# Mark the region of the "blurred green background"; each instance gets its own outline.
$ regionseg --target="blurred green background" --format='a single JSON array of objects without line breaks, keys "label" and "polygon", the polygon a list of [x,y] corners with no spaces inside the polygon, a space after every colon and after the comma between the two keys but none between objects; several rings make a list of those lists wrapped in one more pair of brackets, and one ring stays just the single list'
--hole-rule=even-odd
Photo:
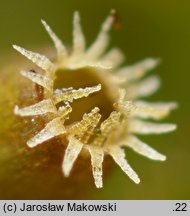
[{"label": "blurred green background", "polygon": [[[83,29],[89,45],[93,41],[102,22],[108,14],[111,8],[115,8],[119,14],[122,24],[120,29],[112,31],[112,38],[111,45],[120,47],[127,57],[127,63],[132,63],[146,57],[159,57],[163,60],[161,64],[154,72],[162,78],[162,86],[159,92],[150,98],[150,101],[178,101],[179,105],[179,109],[172,114],[166,121],[171,122],[175,122],[179,125],[177,131],[166,135],[141,137],[161,152],[167,155],[167,161],[162,163],[151,161],[136,154],[128,149],[127,154],[127,159],[139,175],[141,179],[141,185],[134,185],[121,170],[114,165],[115,168],[104,182],[104,188],[100,190],[95,189],[87,199],[190,199],[190,141],[189,137],[190,131],[190,97],[189,93],[190,71],[190,1],[184,0],[112,0],[98,0],[94,1],[86,0],[58,0],[48,1],[41,0],[23,1],[19,0],[15,1],[10,0],[4,1],[0,0],[0,27],[1,31],[0,38],[0,56],[7,52],[14,52],[10,46],[15,43],[25,47],[38,46],[46,45],[51,43],[40,22],[40,19],[45,19],[65,43],[71,43],[72,21],[73,10],[79,10],[81,15]],[[81,182],[81,187],[85,189],[85,185]]]}]

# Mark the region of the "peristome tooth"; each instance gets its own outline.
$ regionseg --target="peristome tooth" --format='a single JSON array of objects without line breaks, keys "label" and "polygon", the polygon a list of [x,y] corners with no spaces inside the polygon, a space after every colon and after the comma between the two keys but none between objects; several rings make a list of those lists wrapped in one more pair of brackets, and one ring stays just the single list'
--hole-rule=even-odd
[{"label": "peristome tooth", "polygon": [[42,101],[41,101],[33,105],[27,107],[21,108],[20,109],[17,105],[16,107],[15,105],[14,112],[16,115],[25,116],[29,116],[42,115],[48,113],[56,113],[57,111],[57,110],[51,99],[47,99]]},{"label": "peristome tooth", "polygon": [[46,124],[45,128],[41,130],[41,131],[28,141],[27,140],[27,145],[32,148],[50,139],[59,135],[67,133],[66,132],[65,127],[64,127],[62,122],[60,118],[56,118]]},{"label": "peristome tooth", "polygon": [[86,55],[88,59],[94,60],[95,59],[99,58],[103,53],[107,47],[109,42],[109,34],[108,36],[109,30],[110,30],[114,20],[114,16],[113,15],[115,12],[113,9],[110,14],[104,22],[101,27],[100,33],[98,34],[97,38],[93,44],[90,47],[87,51]]},{"label": "peristome tooth", "polygon": [[131,114],[133,116],[140,117],[145,119],[149,118],[156,119],[158,120],[163,118],[167,116],[172,110],[177,108],[177,103],[173,102],[165,102],[167,103],[161,102],[157,102],[155,103],[151,102],[139,101],[134,102],[134,103],[136,107]]},{"label": "peristome tooth", "polygon": [[96,122],[97,117],[99,120],[100,116],[98,115],[97,115],[99,111],[99,109],[100,108],[96,107],[95,108],[90,111],[92,112],[86,113],[84,114],[82,120],[79,122],[75,124],[69,129],[69,133],[74,136],[77,136],[81,138],[86,134],[86,130],[87,130],[91,127],[93,127]]},{"label": "peristome tooth", "polygon": [[69,143],[66,149],[63,162],[62,167],[63,172],[66,177],[68,177],[75,161],[77,158],[81,150],[82,150],[83,144],[78,140],[74,137],[73,136],[69,136]]},{"label": "peristome tooth", "polygon": [[112,49],[107,53],[104,55],[101,61],[102,65],[103,64],[111,65],[114,68],[118,67],[124,60],[124,56],[122,52],[117,48],[114,48]]},{"label": "peristome tooth", "polygon": [[47,89],[47,90],[52,91],[53,85],[53,80],[48,77],[44,75],[39,74],[29,71],[22,70],[20,73],[25,77],[29,79],[35,83],[42,86]]},{"label": "peristome tooth", "polygon": [[109,146],[108,151],[108,152],[112,157],[114,160],[120,167],[129,177],[130,178],[137,184],[141,183],[140,182],[140,180],[137,174],[136,173],[128,163],[126,159],[125,158],[125,154],[123,149],[122,149],[118,146]]},{"label": "peristome tooth", "polygon": [[87,87],[83,89],[84,88],[76,89],[78,90],[72,89],[65,90],[62,92],[60,91],[59,93],[55,93],[54,95],[54,99],[55,103],[58,103],[62,101],[66,101],[71,102],[75,99],[78,99],[84,97],[88,97],[89,95],[98,91],[101,89],[101,84],[99,84],[99,85],[91,87]]},{"label": "peristome tooth", "polygon": [[67,118],[68,114],[72,112],[72,107],[68,104],[65,105],[67,106],[63,106],[59,107],[58,111],[60,116],[62,117],[59,117],[63,119]]},{"label": "peristome tooth", "polygon": [[134,136],[130,136],[125,140],[127,141],[124,141],[126,146],[129,146],[131,148],[136,152],[150,159],[154,160],[158,160],[162,161],[166,160],[166,156],[162,154],[161,154],[154,149],[149,146],[145,143],[138,139],[138,138]]},{"label": "peristome tooth", "polygon": [[93,175],[96,187],[98,188],[102,188],[103,187],[102,176],[102,165],[104,157],[104,153],[102,148],[90,145],[89,145],[88,149],[90,153],[91,157],[91,160]]},{"label": "peristome tooth", "polygon": [[113,133],[117,128],[119,125],[120,113],[116,111],[113,111],[108,118],[101,123],[100,128],[100,133],[93,141],[93,145],[96,146],[102,146],[106,145],[108,140]]},{"label": "peristome tooth", "polygon": [[158,123],[148,122],[136,119],[131,119],[129,122],[128,126],[129,132],[133,133],[142,134],[156,134],[167,133],[172,131],[176,129],[176,125],[174,124],[162,123]]},{"label": "peristome tooth", "polygon": [[14,50],[15,49],[30,60],[38,66],[44,70],[51,73],[55,71],[55,66],[46,56],[30,51],[27,50],[19,46],[15,45],[13,45]]},{"label": "peristome tooth", "polygon": [[78,11],[75,11],[74,15],[73,24],[73,51],[72,55],[78,55],[82,54],[85,50],[85,41],[84,34],[83,34],[80,22],[80,16]]},{"label": "peristome tooth", "polygon": [[128,96],[130,99],[135,99],[141,97],[145,97],[151,95],[157,91],[160,86],[160,79],[156,76],[149,76],[149,77],[145,79],[134,84],[130,84],[127,88]]},{"label": "peristome tooth", "polygon": [[57,51],[58,57],[59,58],[63,58],[67,57],[67,52],[65,47],[61,40],[60,40],[50,27],[44,20],[41,20],[42,23],[48,33],[52,40],[54,44]]},{"label": "peristome tooth", "polygon": [[148,72],[158,65],[160,61],[159,59],[149,58],[147,58],[135,64],[130,66],[126,66],[122,68],[117,71],[117,75],[119,75],[125,77],[126,77],[127,81],[128,82],[136,80],[141,78]]}]

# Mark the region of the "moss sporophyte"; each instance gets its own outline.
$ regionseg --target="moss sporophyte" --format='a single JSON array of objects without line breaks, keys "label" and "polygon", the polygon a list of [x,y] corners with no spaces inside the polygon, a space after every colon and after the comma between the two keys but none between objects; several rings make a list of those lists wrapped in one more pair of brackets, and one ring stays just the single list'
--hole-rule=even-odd
[{"label": "moss sporophyte", "polygon": [[[21,70],[21,75],[33,82],[38,95],[38,101],[34,104],[24,107],[15,106],[14,111],[15,114],[23,117],[33,116],[41,116],[45,121],[44,127],[33,135],[26,143],[30,148],[34,148],[38,145],[42,145],[45,141],[50,140],[54,145],[54,138],[60,136],[61,139],[65,139],[69,142],[62,142],[66,147],[63,159],[62,167],[62,171],[65,177],[69,176],[74,163],[80,153],[85,157],[90,155],[93,176],[96,187],[101,189],[103,186],[102,177],[103,173],[102,166],[105,156],[110,155],[113,159],[128,176],[137,184],[140,182],[139,177],[129,164],[125,158],[125,147],[129,147],[136,152],[153,160],[158,160],[163,161],[167,158],[137,138],[136,134],[157,134],[170,132],[176,129],[176,124],[157,123],[146,120],[159,120],[167,116],[177,105],[173,102],[166,103],[160,102],[148,102],[138,99],[151,95],[159,88],[160,82],[159,78],[153,75],[146,78],[142,78],[159,63],[159,59],[148,58],[132,66],[123,66],[124,58],[123,54],[119,49],[115,47],[106,52],[110,40],[109,32],[114,22],[115,12],[113,9],[110,14],[101,27],[101,29],[94,43],[88,48],[86,48],[86,41],[81,28],[79,12],[75,12],[73,22],[73,45],[72,49],[67,48],[55,34],[45,21],[41,20],[43,25],[54,43],[57,53],[57,57],[53,60],[48,59],[46,56],[27,50],[16,45],[12,45],[15,49],[34,63],[42,70],[37,71],[31,70]],[[90,102],[82,106],[88,109],[79,120],[68,118],[74,113],[80,113],[82,108],[81,103],[84,103],[82,97],[89,97],[85,100]],[[77,80],[77,73],[83,77]],[[77,86],[80,82],[80,87],[75,89],[74,85]],[[95,103],[92,98],[96,98]],[[76,99],[78,103],[74,105]]]}]

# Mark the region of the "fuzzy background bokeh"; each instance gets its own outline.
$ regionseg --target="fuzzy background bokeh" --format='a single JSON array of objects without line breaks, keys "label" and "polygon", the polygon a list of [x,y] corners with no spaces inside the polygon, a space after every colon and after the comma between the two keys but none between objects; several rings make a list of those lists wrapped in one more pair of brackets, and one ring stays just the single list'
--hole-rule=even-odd
[{"label": "fuzzy background bokeh", "polygon": [[[160,90],[153,96],[149,98],[149,101],[177,101],[179,104],[179,109],[173,112],[166,122],[176,122],[178,126],[177,131],[170,134],[158,136],[144,136],[141,138],[167,156],[167,161],[162,163],[149,160],[136,154],[130,150],[126,150],[127,158],[142,180],[138,186],[131,182],[127,176],[114,164],[114,168],[106,179],[104,179],[104,188],[100,190],[94,188],[90,194],[84,198],[91,199],[190,199],[190,140],[189,136],[190,132],[190,97],[189,93],[190,71],[190,1],[184,0],[135,0],[98,0],[94,1],[84,0],[53,0],[13,1],[9,0],[5,1],[0,0],[1,4],[0,9],[0,56],[15,52],[11,47],[12,44],[17,44],[29,49],[32,47],[40,47],[47,44],[50,45],[51,41],[40,23],[40,19],[45,19],[66,44],[71,44],[72,20],[73,12],[79,9],[81,16],[83,29],[89,45],[93,41],[97,33],[102,22],[108,14],[111,8],[115,8],[120,16],[121,28],[112,31],[112,35],[111,46],[119,46],[126,56],[128,65],[132,63],[147,57],[160,57],[162,60],[161,64],[153,71],[162,78],[162,85]],[[84,184],[81,180],[81,188],[79,198],[84,199],[82,191],[86,189]],[[2,113],[0,113],[0,131],[3,126],[1,119]],[[0,168],[6,170],[6,164],[0,163],[3,167]],[[10,191],[17,186],[15,185],[10,185]],[[0,161],[4,159],[3,155],[0,155]],[[60,192],[64,193],[64,188],[60,188]],[[1,86],[1,88],[6,88],[6,86]],[[4,172],[0,172],[2,176]]]}]

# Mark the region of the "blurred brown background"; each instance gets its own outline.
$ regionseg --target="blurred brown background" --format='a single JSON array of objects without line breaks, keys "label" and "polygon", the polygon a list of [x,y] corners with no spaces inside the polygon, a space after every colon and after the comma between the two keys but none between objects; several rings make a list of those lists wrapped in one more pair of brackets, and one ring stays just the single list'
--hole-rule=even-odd
[{"label": "blurred brown background", "polygon": [[[190,97],[189,93],[190,71],[190,1],[186,0],[123,0],[98,0],[94,1],[86,0],[56,0],[52,1],[48,0],[16,1],[8,0],[6,1],[0,0],[0,56],[7,52],[14,52],[10,46],[15,43],[25,47],[46,45],[51,43],[40,22],[40,19],[44,18],[63,40],[66,43],[71,43],[72,17],[74,10],[79,10],[81,15],[83,29],[87,39],[88,44],[93,41],[102,22],[108,14],[111,8],[115,8],[119,14],[121,21],[121,28],[117,30],[112,30],[112,38],[111,45],[120,47],[127,56],[127,63],[132,63],[149,56],[162,58],[162,64],[154,71],[162,78],[162,86],[159,92],[149,99],[153,101],[178,101],[179,105],[179,109],[173,113],[166,121],[171,122],[175,122],[179,125],[177,131],[166,135],[141,137],[161,152],[167,155],[167,161],[163,163],[151,161],[136,154],[127,149],[127,159],[139,175],[142,181],[140,185],[133,184],[123,172],[116,165],[114,170],[107,179],[104,180],[104,188],[100,190],[95,189],[87,199],[190,199],[190,173],[189,169],[190,161],[190,119],[189,115],[190,109]],[[85,191],[85,185],[81,181],[81,186]]]}]

